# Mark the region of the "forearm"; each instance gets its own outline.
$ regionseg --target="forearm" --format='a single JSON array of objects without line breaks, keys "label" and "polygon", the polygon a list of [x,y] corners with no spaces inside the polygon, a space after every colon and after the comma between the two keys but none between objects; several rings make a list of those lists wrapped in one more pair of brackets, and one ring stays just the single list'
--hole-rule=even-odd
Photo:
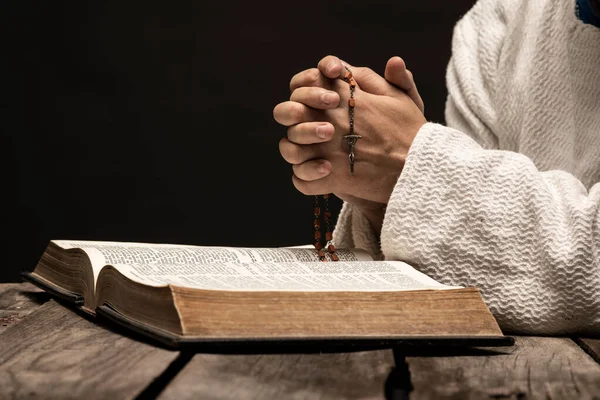
[{"label": "forearm", "polygon": [[580,182],[571,175],[561,171],[539,172],[527,157],[517,153],[483,149],[461,132],[435,124],[427,124],[417,135],[401,176],[389,202],[381,236],[382,249],[386,259],[399,259],[407,262],[446,284],[479,287],[502,327],[510,331],[550,334],[591,332],[600,327],[600,213],[600,185],[593,186],[588,193]]}]

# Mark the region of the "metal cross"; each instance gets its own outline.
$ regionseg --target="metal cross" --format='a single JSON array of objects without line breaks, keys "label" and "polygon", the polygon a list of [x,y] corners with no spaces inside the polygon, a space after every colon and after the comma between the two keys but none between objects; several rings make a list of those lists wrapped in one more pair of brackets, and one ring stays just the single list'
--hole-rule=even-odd
[{"label": "metal cross", "polygon": [[350,175],[354,175],[354,163],[355,159],[354,148],[358,139],[360,139],[362,136],[354,134],[350,134],[352,135],[346,135],[342,137],[347,141],[349,148],[350,173]]}]

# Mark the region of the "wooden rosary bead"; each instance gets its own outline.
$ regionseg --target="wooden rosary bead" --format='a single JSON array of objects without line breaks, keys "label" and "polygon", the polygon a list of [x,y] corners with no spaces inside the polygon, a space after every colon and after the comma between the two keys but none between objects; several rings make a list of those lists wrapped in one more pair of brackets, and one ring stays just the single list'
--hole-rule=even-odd
[{"label": "wooden rosary bead", "polygon": [[[313,225],[315,229],[314,235],[315,241],[315,248],[318,253],[319,260],[323,262],[330,261],[339,261],[339,257],[336,253],[336,249],[332,242],[333,236],[331,229],[330,220],[332,214],[329,210],[329,204],[328,202],[329,194],[322,195],[324,202],[323,220],[325,224],[325,234],[326,242],[321,240],[322,235],[321,230],[321,209],[319,205],[319,196],[315,196],[314,221]],[[354,135],[354,115],[356,102],[354,98],[355,89],[357,84],[350,69],[346,67],[346,71],[342,79],[349,85],[350,91],[350,97],[348,101],[350,120],[350,135]],[[351,150],[351,173],[353,170],[353,154]],[[327,248],[325,251],[323,243],[327,243]],[[329,257],[326,256],[326,250],[329,255]]]}]

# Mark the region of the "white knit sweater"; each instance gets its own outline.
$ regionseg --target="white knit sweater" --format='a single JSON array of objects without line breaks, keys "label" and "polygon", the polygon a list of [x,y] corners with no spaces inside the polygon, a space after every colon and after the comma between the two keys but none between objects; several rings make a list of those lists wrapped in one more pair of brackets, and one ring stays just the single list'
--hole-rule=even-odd
[{"label": "white knit sweater", "polygon": [[443,283],[479,287],[488,305],[505,332],[543,334],[600,333],[600,29],[580,22],[575,15],[575,0],[480,0],[455,27],[451,59],[447,73],[448,98],[446,108],[447,127],[432,123],[423,126],[411,147],[405,166],[389,201],[379,242],[364,216],[345,203],[334,234],[338,246],[364,248],[374,253],[381,251],[386,259],[403,260]]}]

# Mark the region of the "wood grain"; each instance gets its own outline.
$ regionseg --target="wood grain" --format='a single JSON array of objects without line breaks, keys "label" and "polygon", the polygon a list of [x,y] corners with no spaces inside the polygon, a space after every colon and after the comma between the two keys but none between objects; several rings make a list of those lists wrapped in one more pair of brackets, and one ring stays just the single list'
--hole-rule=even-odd
[{"label": "wood grain", "polygon": [[164,399],[344,399],[384,399],[384,388],[385,382],[394,364],[392,350],[375,350],[366,352],[321,354],[293,354],[237,355],[197,354],[176,377],[159,398]]},{"label": "wood grain", "polygon": [[0,334],[11,326],[15,325],[21,321],[38,307],[50,299],[50,296],[38,288],[28,283],[8,283],[6,284],[0,284]]},{"label": "wood grain", "polygon": [[414,390],[411,394],[410,399],[441,399],[445,398],[468,399],[494,398],[511,399],[600,399],[600,366],[578,346],[572,340],[563,338],[518,337],[515,346],[511,348],[504,348],[504,354],[483,356],[425,357],[406,357]]},{"label": "wood grain", "polygon": [[7,329],[1,336],[0,345],[0,386],[2,394],[6,398],[66,399],[97,398],[134,398],[164,372],[179,353],[160,349],[112,332],[83,318],[69,309],[51,300],[38,308],[20,323]]},{"label": "wood grain", "polygon": [[600,363],[600,339],[594,338],[579,338],[575,340],[596,362]]}]

